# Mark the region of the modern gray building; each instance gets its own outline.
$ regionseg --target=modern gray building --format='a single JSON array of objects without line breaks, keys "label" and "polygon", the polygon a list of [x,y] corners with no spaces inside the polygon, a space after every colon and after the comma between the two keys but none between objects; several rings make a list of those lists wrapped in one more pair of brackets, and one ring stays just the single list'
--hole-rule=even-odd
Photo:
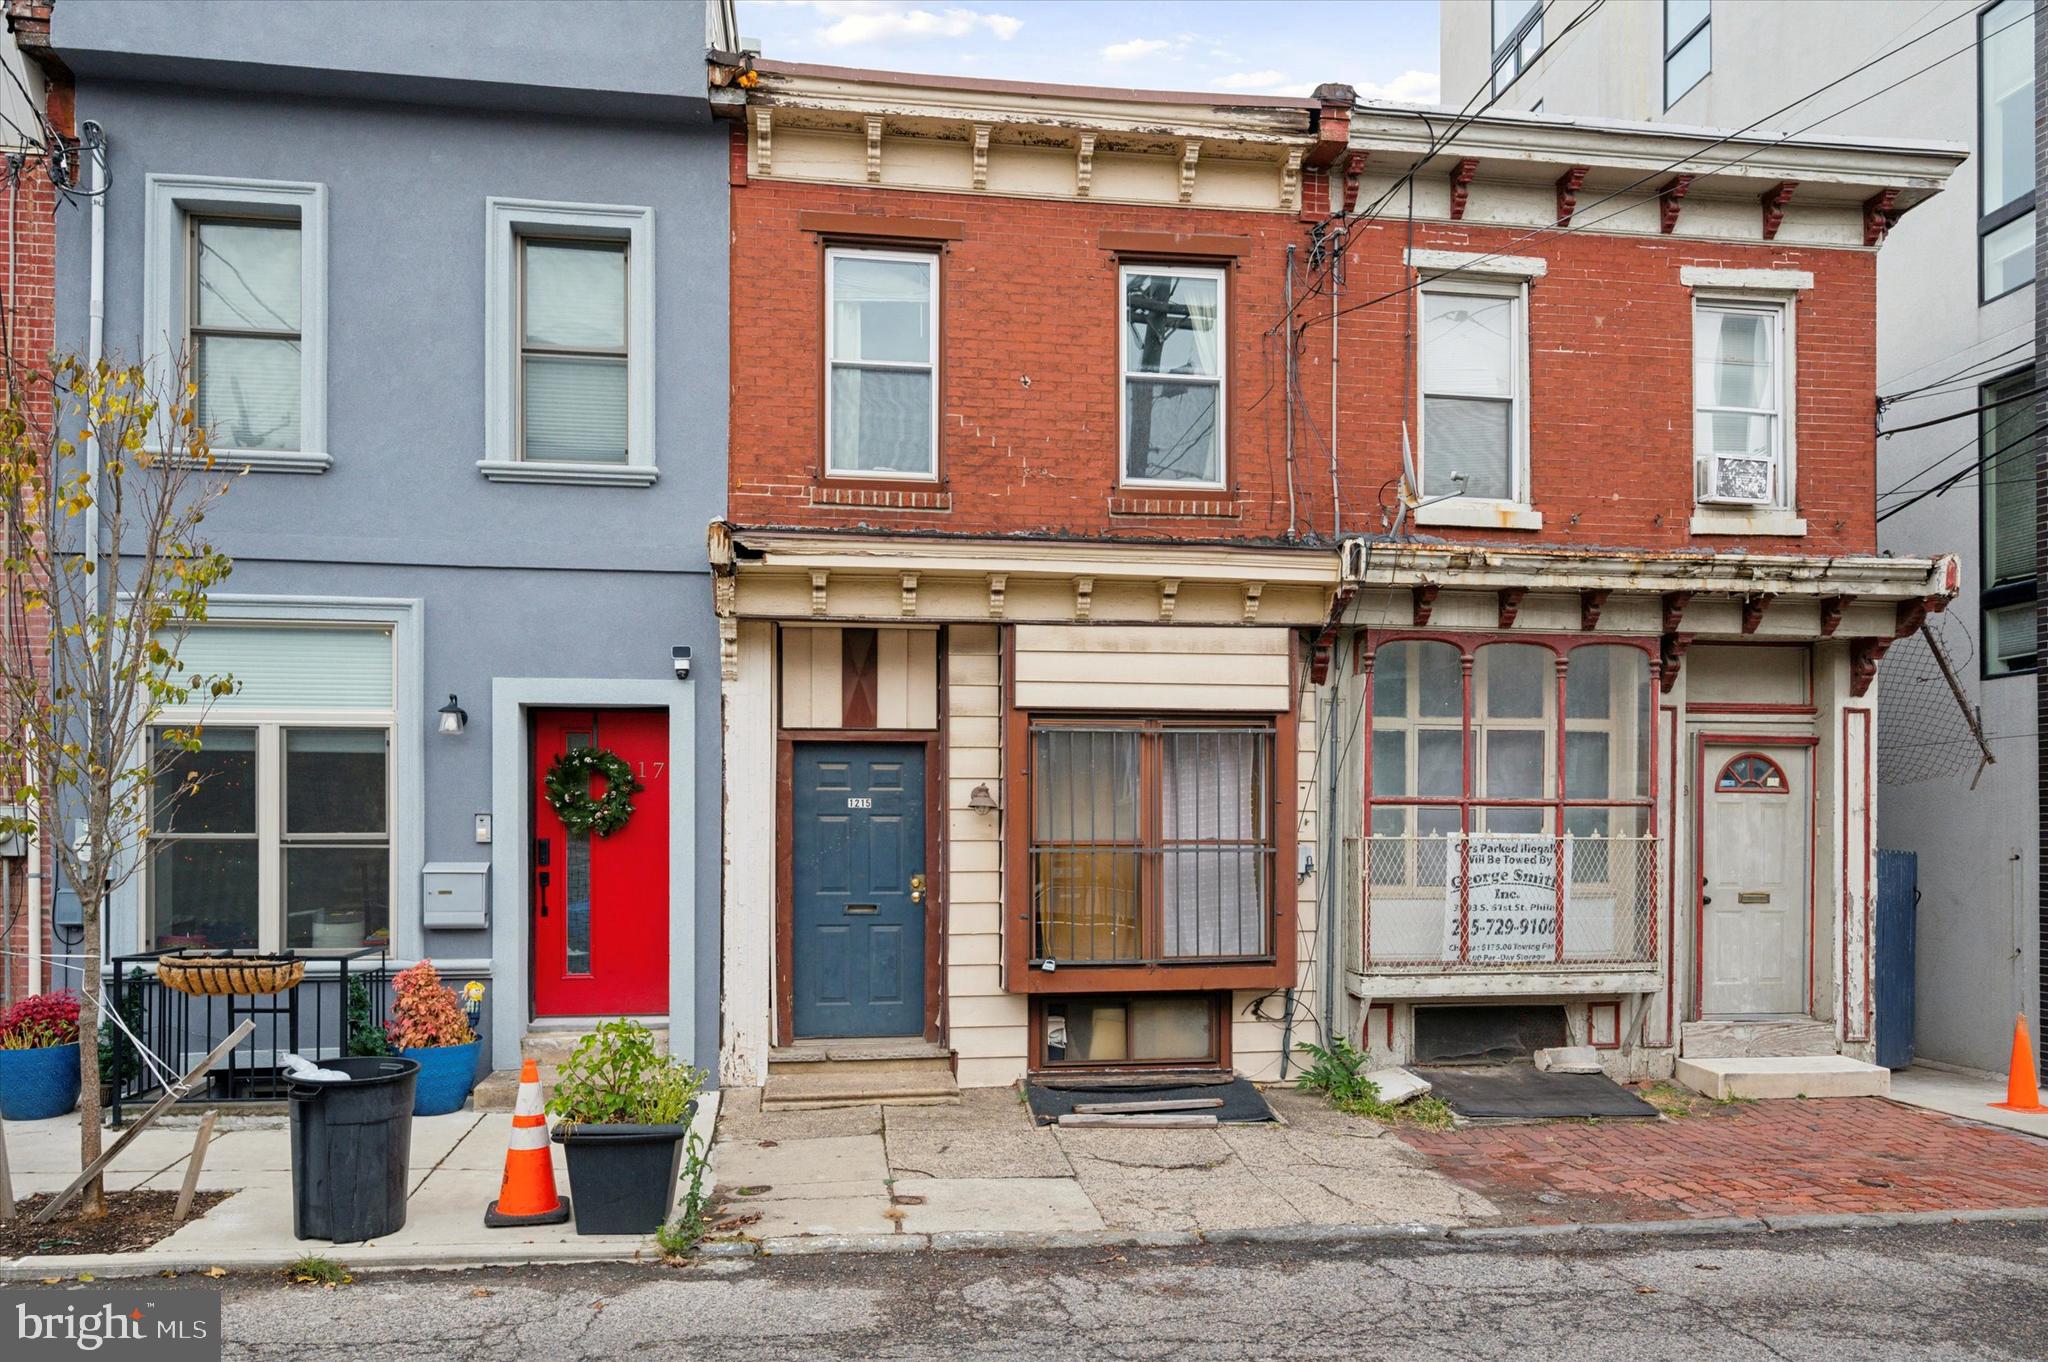
[{"label": "modern gray building", "polygon": [[[222,465],[241,470],[207,527],[236,565],[183,660],[241,683],[207,718],[201,791],[153,833],[146,866],[109,910],[112,953],[190,946],[336,951],[383,946],[398,965],[429,957],[455,982],[485,981],[488,1068],[515,1067],[526,1035],[628,1013],[666,1025],[673,1049],[716,1071],[720,944],[718,637],[704,530],[725,509],[727,408],[727,134],[708,111],[704,51],[734,46],[730,2],[615,0],[564,8],[497,1],[58,0],[49,44],[73,75],[91,192],[59,218],[60,340],[68,349],[191,369]],[[603,837],[572,832],[546,797],[546,778],[565,754],[592,747],[623,761],[643,785],[624,824]]]},{"label": "modern gray building", "polygon": [[[1866,203],[1866,236],[1889,237],[1877,257],[1878,527],[1881,545],[1902,556],[1954,552],[1963,562],[1962,595],[1925,631],[1895,645],[1880,669],[1879,846],[1917,854],[1918,914],[1914,1042],[1920,1060],[2003,1073],[2018,1012],[2040,1037],[2044,1006],[2042,860],[2038,769],[2035,256],[2035,0],[1939,0],[1928,5],[1820,0],[1773,4],[1720,0],[1496,0],[1484,5],[1451,0],[1440,7],[1444,101],[1510,114],[1655,122],[1803,135],[1935,139],[1973,151],[1943,194],[1900,218],[1887,201]],[[1801,222],[1802,187],[1787,180],[1758,204],[1767,221]],[[1603,211],[1582,198],[1580,215]]]}]

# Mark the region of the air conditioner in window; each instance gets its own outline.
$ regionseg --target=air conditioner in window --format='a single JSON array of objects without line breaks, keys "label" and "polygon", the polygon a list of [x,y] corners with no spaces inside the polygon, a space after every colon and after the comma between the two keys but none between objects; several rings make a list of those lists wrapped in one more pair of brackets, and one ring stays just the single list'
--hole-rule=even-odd
[{"label": "air conditioner in window", "polygon": [[1716,454],[1696,460],[1696,478],[1695,499],[1699,504],[1762,507],[1776,505],[1778,500],[1777,469],[1773,461],[1751,457]]}]

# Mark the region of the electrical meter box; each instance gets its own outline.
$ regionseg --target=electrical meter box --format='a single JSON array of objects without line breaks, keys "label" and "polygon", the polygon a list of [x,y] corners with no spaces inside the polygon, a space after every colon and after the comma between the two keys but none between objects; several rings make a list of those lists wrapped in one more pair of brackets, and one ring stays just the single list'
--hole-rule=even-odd
[{"label": "electrical meter box", "polygon": [[423,926],[428,929],[484,929],[488,927],[488,904],[489,862],[432,862],[423,867]]}]

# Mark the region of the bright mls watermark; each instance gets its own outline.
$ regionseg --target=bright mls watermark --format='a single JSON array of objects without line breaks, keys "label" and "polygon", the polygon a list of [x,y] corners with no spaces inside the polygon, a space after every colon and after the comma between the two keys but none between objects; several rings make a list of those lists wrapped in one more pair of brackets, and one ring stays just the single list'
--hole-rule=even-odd
[{"label": "bright mls watermark", "polygon": [[0,1336],[12,1341],[4,1353],[9,1362],[42,1362],[86,1356],[118,1362],[218,1362],[222,1355],[220,1294],[205,1288],[155,1289],[129,1288],[7,1288],[0,1288]]}]

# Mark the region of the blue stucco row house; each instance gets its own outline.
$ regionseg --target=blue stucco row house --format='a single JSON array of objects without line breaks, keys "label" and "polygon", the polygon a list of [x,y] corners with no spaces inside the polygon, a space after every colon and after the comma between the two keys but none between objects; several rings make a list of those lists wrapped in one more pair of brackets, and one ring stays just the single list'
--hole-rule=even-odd
[{"label": "blue stucco row house", "polygon": [[[331,952],[382,946],[395,966],[430,956],[453,982],[486,981],[486,1068],[516,1068],[521,1051],[625,1012],[665,1026],[673,1050],[711,1068],[719,1030],[718,645],[702,528],[725,511],[727,132],[709,114],[703,52],[732,45],[730,4],[640,0],[565,8],[492,0],[277,5],[258,0],[58,0],[49,45],[72,73],[93,190],[58,220],[60,345],[165,367],[189,353],[203,419],[237,478],[207,527],[236,565],[183,659],[241,682],[207,719],[202,785],[109,912],[111,954],[195,946]],[[643,786],[627,824],[606,837],[573,834],[545,796],[545,778],[565,752],[597,747],[630,765]]]}]

